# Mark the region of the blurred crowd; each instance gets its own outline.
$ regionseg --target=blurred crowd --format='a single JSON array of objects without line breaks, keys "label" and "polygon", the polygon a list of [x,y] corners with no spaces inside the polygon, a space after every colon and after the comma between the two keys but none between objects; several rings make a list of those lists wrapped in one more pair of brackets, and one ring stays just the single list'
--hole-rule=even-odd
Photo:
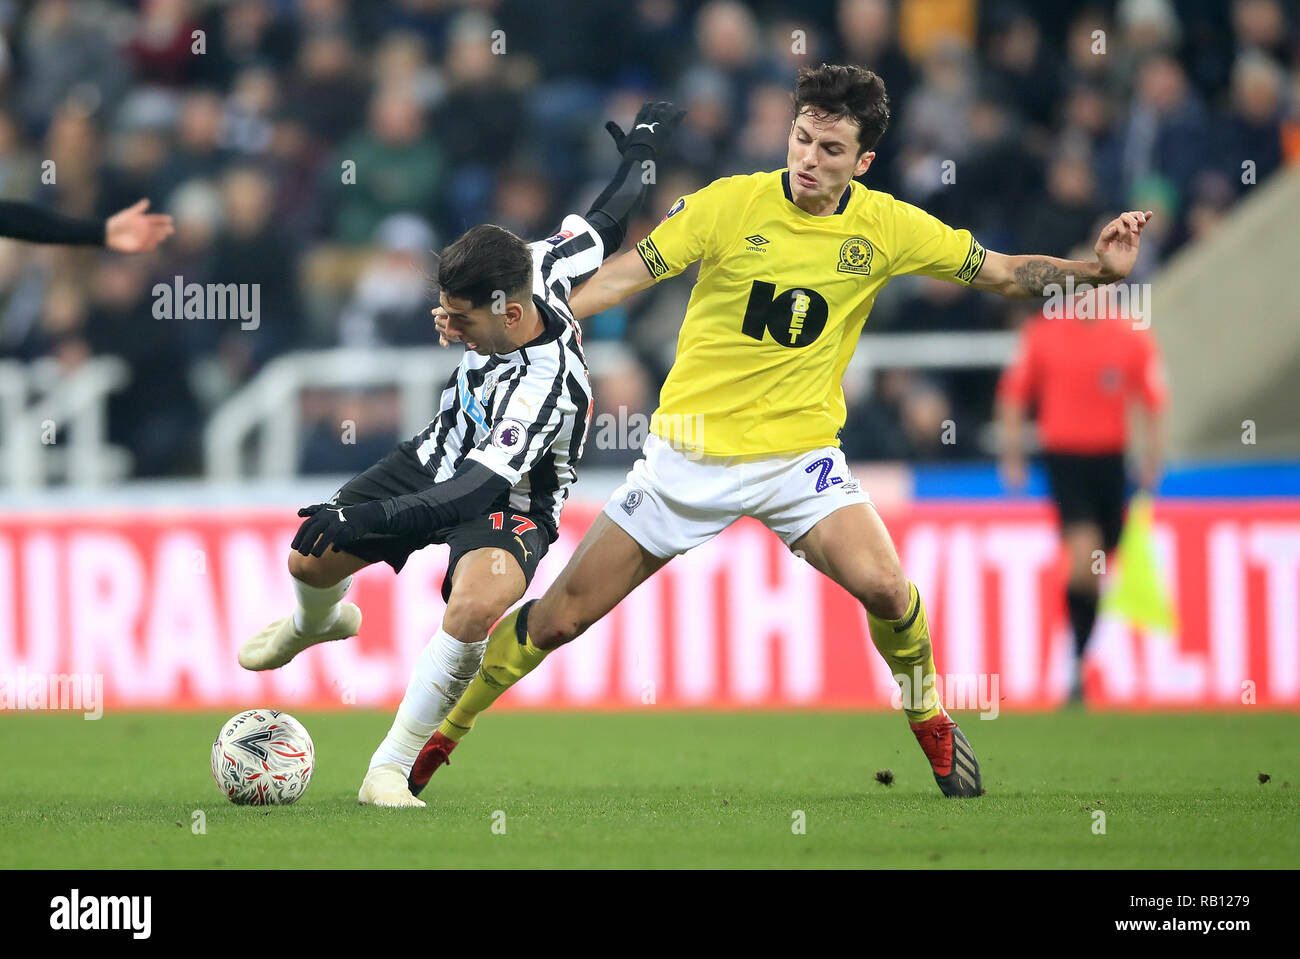
[{"label": "blurred crowd", "polygon": [[[0,242],[0,358],[52,357],[68,369],[99,353],[126,357],[134,377],[111,403],[111,437],[131,450],[136,476],[197,473],[203,420],[273,357],[300,348],[430,345],[435,252],[476,222],[497,222],[531,240],[550,234],[567,211],[584,211],[618,161],[603,122],[628,123],[642,99],[672,97],[689,111],[630,241],[646,234],[675,198],[723,175],[784,167],[794,70],[825,61],[868,65],[885,79],[894,117],[864,183],[920,205],[1000,252],[1087,256],[1102,222],[1123,208],[1155,209],[1135,279],[1145,279],[1173,250],[1210,232],[1234,201],[1281,166],[1300,162],[1300,52],[1294,6],[1275,0],[1124,0],[1091,4],[948,0],[708,0],[548,0],[139,0],[0,0],[0,197],[38,202],[73,216],[104,217],[143,197],[176,218],[177,232],[159,253],[141,257]],[[995,371],[885,370],[849,387],[850,415],[842,442],[850,459],[976,457],[981,426],[990,420]],[[592,370],[598,412],[651,410],[670,360],[690,283],[665,283],[584,324],[587,339],[605,346]],[[360,470],[397,437],[399,404],[387,392],[306,397],[304,471]],[[1025,306],[939,282],[912,277],[890,284],[868,322],[872,331],[1005,330],[1025,317]],[[261,322],[154,319],[152,285],[179,276],[187,283],[259,283]],[[588,462],[621,466],[637,451],[588,448]],[[341,421],[356,423],[356,443],[338,442]],[[955,445],[941,442],[946,420],[957,424]]]}]

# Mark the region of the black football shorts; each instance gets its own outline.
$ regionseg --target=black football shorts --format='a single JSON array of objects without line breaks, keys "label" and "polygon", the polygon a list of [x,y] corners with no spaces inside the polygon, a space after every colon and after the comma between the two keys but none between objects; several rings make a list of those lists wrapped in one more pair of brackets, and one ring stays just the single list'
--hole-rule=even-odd
[{"label": "black football shorts", "polygon": [[1123,453],[1095,455],[1046,453],[1043,458],[1051,494],[1056,504],[1061,526],[1082,522],[1093,522],[1101,529],[1104,549],[1108,552],[1118,544],[1123,525],[1128,496],[1128,487]]},{"label": "black football shorts", "polygon": [[[529,584],[550,544],[550,530],[541,517],[528,513],[518,513],[503,507],[421,537],[377,533],[369,534],[346,548],[347,552],[369,561],[387,563],[399,573],[412,553],[429,545],[448,544],[451,551],[442,589],[444,601],[449,600],[455,567],[465,554],[478,549],[497,548],[504,550],[518,561]],[[341,507],[420,491],[434,484],[433,475],[419,462],[412,446],[403,443],[343,486],[330,502]]]}]

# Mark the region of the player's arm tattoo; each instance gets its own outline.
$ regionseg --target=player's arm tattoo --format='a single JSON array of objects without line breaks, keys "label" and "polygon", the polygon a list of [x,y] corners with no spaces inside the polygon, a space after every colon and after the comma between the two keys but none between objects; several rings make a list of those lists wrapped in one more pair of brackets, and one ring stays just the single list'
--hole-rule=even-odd
[{"label": "player's arm tattoo", "polygon": [[1013,298],[1042,296],[1054,293],[1058,295],[1063,291],[1068,279],[1073,278],[1076,284],[1097,284],[1109,282],[1099,263],[1064,259],[1039,254],[1023,255],[1007,255],[988,250],[975,273],[968,281],[974,288]]},{"label": "player's arm tattoo", "polygon": [[1026,295],[1043,295],[1045,288],[1052,285],[1063,286],[1067,275],[1067,271],[1045,259],[1034,259],[1016,266],[1013,274],[1016,282]]}]

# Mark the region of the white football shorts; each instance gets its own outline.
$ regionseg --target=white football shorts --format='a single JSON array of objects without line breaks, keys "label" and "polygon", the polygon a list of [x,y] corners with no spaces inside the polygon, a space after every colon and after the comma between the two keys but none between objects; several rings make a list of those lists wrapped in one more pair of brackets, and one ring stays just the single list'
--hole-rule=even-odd
[{"label": "white football shorts", "polygon": [[667,559],[705,543],[742,516],[756,517],[790,546],[828,515],[848,505],[872,502],[851,474],[839,447],[825,447],[801,453],[758,458],[708,456],[681,452],[653,433],[646,440],[642,455],[603,509],[606,515],[653,555]]}]

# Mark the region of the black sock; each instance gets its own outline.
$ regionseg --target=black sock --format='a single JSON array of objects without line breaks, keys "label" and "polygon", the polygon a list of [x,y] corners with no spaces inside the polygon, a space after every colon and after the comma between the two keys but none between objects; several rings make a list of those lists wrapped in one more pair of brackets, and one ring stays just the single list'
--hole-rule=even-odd
[{"label": "black sock", "polygon": [[1099,596],[1096,592],[1068,588],[1066,594],[1067,606],[1075,641],[1076,656],[1081,660],[1096,620],[1099,600]]},{"label": "black sock", "polygon": [[525,645],[527,638],[527,625],[528,615],[531,607],[536,600],[530,600],[521,607],[516,620],[516,638],[519,645]]}]

